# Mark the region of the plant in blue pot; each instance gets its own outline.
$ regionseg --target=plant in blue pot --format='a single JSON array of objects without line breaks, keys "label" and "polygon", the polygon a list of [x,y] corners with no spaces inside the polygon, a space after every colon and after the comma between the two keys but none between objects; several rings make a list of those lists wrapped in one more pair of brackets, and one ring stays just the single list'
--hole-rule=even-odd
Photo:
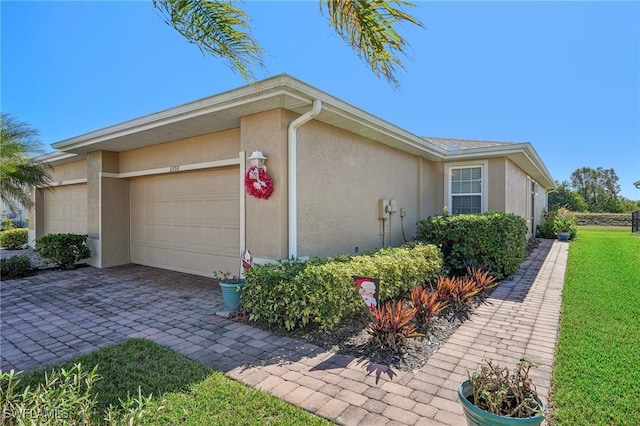
[{"label": "plant in blue pot", "polygon": [[529,376],[529,370],[534,366],[529,360],[521,359],[513,371],[486,360],[479,370],[470,375],[468,380],[462,383],[458,391],[459,400],[463,406],[468,426],[540,425],[544,419],[544,404],[537,394],[535,386]]},{"label": "plant in blue pot", "polygon": [[228,272],[217,271],[219,272],[214,272],[213,277],[219,282],[224,302],[224,313],[230,314],[240,311],[240,306],[241,296],[242,290],[245,284],[245,279],[231,273],[227,271]]}]

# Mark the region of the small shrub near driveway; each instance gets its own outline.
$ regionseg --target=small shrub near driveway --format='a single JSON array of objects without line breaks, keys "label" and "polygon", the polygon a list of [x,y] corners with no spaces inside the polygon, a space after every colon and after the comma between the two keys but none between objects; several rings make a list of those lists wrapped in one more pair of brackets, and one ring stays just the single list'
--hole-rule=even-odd
[{"label": "small shrub near driveway", "polygon": [[91,253],[86,243],[89,236],[85,235],[66,233],[59,233],[57,234],[49,234],[36,239],[36,249],[39,253],[47,262],[56,264],[56,266],[62,269],[74,269],[76,262],[91,257]]},{"label": "small shrub near driveway", "polygon": [[16,228],[14,229],[10,229],[0,232],[0,247],[10,250],[16,250],[22,248],[28,241],[28,228]]},{"label": "small shrub near driveway", "polygon": [[498,212],[491,212],[482,214],[441,215],[429,218],[418,222],[416,240],[425,243],[433,244],[440,247],[444,256],[445,264],[452,274],[463,275],[467,267],[473,265],[481,265],[493,273],[499,280],[514,273],[521,265],[525,257],[527,228],[525,220],[517,215]]},{"label": "small shrub near driveway", "polygon": [[21,278],[27,276],[35,269],[29,257],[24,255],[16,255],[8,258],[4,258],[0,259],[0,278],[4,280],[17,278]]},{"label": "small shrub near driveway", "polygon": [[353,281],[353,275],[380,278],[380,303],[408,294],[412,287],[436,279],[441,272],[443,263],[441,253],[436,246],[419,244],[392,248],[387,248],[365,255],[349,257],[345,256],[324,261],[316,260],[304,263],[293,261],[280,262],[274,265],[256,265],[247,272],[247,280],[242,296],[242,305],[251,320],[265,322],[269,325],[289,329],[302,328],[314,324],[324,329],[330,329],[336,326],[343,317],[359,312],[366,308]]}]

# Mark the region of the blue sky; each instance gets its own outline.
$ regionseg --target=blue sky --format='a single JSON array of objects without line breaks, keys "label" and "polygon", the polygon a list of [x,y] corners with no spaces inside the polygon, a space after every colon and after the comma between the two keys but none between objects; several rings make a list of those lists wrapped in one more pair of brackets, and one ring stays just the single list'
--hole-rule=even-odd
[{"label": "blue sky", "polygon": [[[640,200],[640,192],[632,184],[640,178],[640,2],[419,2],[410,12],[424,23],[425,29],[401,27],[402,33],[411,45],[404,71],[399,74],[400,88],[395,89],[369,71],[342,41],[330,30],[315,1],[249,1],[244,4],[252,18],[253,34],[265,49],[267,71],[256,70],[259,79],[285,72],[418,135],[532,143],[556,180],[569,180],[572,171],[583,166],[614,168],[620,179],[621,195]],[[47,144],[247,84],[215,57],[206,57],[165,24],[149,2],[17,2],[1,0],[1,108],[38,128]]]}]

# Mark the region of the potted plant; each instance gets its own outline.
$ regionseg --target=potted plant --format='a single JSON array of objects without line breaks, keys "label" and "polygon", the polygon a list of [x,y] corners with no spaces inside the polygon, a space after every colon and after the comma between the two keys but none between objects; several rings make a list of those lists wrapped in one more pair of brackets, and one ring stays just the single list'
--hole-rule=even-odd
[{"label": "potted plant", "polygon": [[560,241],[568,241],[575,236],[576,231],[575,226],[575,219],[572,213],[568,209],[564,208],[559,208],[555,216],[554,222],[558,239]]},{"label": "potted plant", "polygon": [[218,271],[213,273],[214,279],[218,280],[222,293],[224,304],[224,311],[229,313],[238,311],[240,307],[240,300],[242,289],[245,283],[245,279],[227,272]]},{"label": "potted plant", "polygon": [[458,389],[458,396],[464,410],[468,426],[540,425],[544,418],[544,404],[538,396],[534,385],[529,375],[529,370],[533,365],[529,360],[521,359],[513,372],[487,360],[479,370],[470,375],[468,380],[464,381]]}]

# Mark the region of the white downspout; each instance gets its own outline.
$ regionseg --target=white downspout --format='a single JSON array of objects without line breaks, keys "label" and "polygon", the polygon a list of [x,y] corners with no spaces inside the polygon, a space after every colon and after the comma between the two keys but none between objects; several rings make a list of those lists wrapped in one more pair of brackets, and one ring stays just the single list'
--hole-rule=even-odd
[{"label": "white downspout", "polygon": [[301,116],[289,124],[288,131],[288,242],[289,258],[293,257],[297,257],[297,129],[304,124],[312,119],[320,113],[323,104],[316,98],[313,102],[312,109]]}]

